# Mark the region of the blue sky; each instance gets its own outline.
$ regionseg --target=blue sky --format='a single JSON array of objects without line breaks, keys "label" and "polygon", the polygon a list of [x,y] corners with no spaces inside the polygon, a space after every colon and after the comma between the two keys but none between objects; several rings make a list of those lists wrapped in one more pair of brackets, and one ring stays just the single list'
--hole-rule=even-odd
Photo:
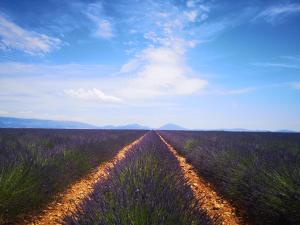
[{"label": "blue sky", "polygon": [[270,130],[285,129],[300,130],[300,1],[255,0],[251,1],[199,0],[143,0],[86,1],[49,0],[45,1],[33,0],[1,0],[0,5],[0,116],[68,120],[87,122],[98,125],[138,123],[154,127],[170,122],[179,124],[185,127],[206,129],[227,128],[268,129]]}]

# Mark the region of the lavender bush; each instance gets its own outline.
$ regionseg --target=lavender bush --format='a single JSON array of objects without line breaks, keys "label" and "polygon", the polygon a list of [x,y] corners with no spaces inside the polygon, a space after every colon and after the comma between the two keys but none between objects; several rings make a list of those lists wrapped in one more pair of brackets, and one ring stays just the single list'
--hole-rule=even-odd
[{"label": "lavender bush", "polygon": [[199,205],[184,177],[176,158],[172,155],[154,132],[149,132],[140,144],[135,147],[125,158],[112,169],[108,171],[110,175],[108,179],[100,181],[95,185],[93,193],[84,202],[78,209],[77,214],[65,218],[65,224],[71,224],[75,225],[82,224],[101,224],[106,225],[137,224],[141,225],[158,224],[171,225],[178,224],[182,225],[201,224],[218,224],[217,218],[212,221],[198,206]]},{"label": "lavender bush", "polygon": [[145,133],[145,131],[122,131],[100,130],[63,130],[41,129],[0,129],[0,224],[11,222],[15,221],[17,217],[36,209],[41,209],[42,205],[48,202],[54,197],[56,193],[63,190],[74,181],[88,173],[93,168],[100,163],[110,159],[116,154],[119,149],[136,139]]},{"label": "lavender bush", "polygon": [[233,201],[245,218],[249,220],[251,224],[256,224],[293,225],[300,224],[300,134],[273,133],[237,132],[199,132],[177,131],[161,131],[160,134],[170,142],[183,155],[195,166],[201,176],[214,185],[216,189],[228,199]]}]

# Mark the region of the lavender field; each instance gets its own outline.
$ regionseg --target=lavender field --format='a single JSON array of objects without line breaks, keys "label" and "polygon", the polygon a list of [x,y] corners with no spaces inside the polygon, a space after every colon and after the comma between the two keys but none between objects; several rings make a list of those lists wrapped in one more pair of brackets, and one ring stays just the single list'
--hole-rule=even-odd
[{"label": "lavender field", "polygon": [[187,225],[192,224],[203,225],[218,224],[217,218],[209,218],[201,208],[199,208],[199,203],[194,197],[190,187],[186,182],[178,163],[176,159],[168,150],[166,145],[160,141],[158,135],[153,132],[149,132],[144,139],[129,152],[125,159],[109,171],[110,178],[95,184],[94,191],[80,206],[77,213],[74,216],[65,218],[65,224],[145,224],[178,224]]},{"label": "lavender field", "polygon": [[[39,221],[34,224],[51,224],[55,223],[68,225],[91,224],[111,225],[136,224],[140,225],[157,224],[199,225],[244,224],[296,225],[300,223],[299,213],[300,207],[300,135],[296,133],[214,132],[175,131],[97,130],[12,129],[0,129],[0,224],[31,224],[27,221]],[[54,205],[48,215],[42,213],[50,203],[61,205],[56,200],[64,197],[64,191],[74,187],[78,180],[93,179],[92,186],[84,184],[83,188],[91,189],[87,193],[75,188],[71,196],[83,195],[74,206],[75,208],[67,213]],[[95,168],[102,170],[104,175],[90,176]],[[50,219],[54,213],[59,219]],[[71,203],[67,201],[65,207],[69,207]],[[177,151],[184,159],[178,158]],[[35,215],[43,219],[35,220]]]},{"label": "lavender field", "polygon": [[37,210],[38,211],[46,204],[54,198],[57,193],[62,191],[75,181],[86,174],[99,164],[112,158],[119,151],[121,147],[130,143],[143,135],[145,131],[76,130],[21,129],[0,129],[0,224],[13,223],[29,213]]},{"label": "lavender field", "polygon": [[300,133],[294,133],[229,132],[203,132],[181,131],[160,131],[159,133],[175,147],[197,170],[199,175],[212,184],[219,193],[223,195],[226,199],[231,200],[238,209],[239,213],[251,224],[269,224],[284,225],[291,224],[296,225],[300,223]]},{"label": "lavender field", "polygon": [[300,0],[79,0],[0,0],[0,225],[300,225]]}]

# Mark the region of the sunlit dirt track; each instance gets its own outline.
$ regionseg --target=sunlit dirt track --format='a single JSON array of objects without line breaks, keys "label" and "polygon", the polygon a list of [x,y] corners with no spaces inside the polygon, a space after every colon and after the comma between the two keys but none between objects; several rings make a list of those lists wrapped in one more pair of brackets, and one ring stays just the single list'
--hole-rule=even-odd
[{"label": "sunlit dirt track", "polygon": [[51,203],[40,215],[29,219],[19,224],[34,225],[56,225],[61,224],[62,219],[67,215],[73,214],[76,210],[76,206],[82,202],[82,200],[92,192],[94,184],[98,182],[100,179],[104,179],[109,175],[106,173],[107,169],[112,168],[119,161],[125,156],[126,152],[130,151],[134,145],[141,141],[144,136],[142,137],[121,149],[118,153],[112,160],[107,162],[100,165],[92,172],[90,174],[74,184],[70,187],[63,193],[58,196],[57,200]]},{"label": "sunlit dirt track", "polygon": [[210,217],[214,217],[216,216],[220,217],[222,224],[227,225],[232,225],[245,224],[241,220],[236,214],[235,208],[231,206],[228,202],[218,195],[210,186],[210,185],[197,175],[196,171],[193,166],[188,163],[184,157],[180,156],[174,148],[168,143],[166,141],[163,137],[158,134],[161,140],[167,145],[169,150],[172,152],[177,159],[184,174],[193,191],[195,197],[202,203],[201,208],[205,210]]}]

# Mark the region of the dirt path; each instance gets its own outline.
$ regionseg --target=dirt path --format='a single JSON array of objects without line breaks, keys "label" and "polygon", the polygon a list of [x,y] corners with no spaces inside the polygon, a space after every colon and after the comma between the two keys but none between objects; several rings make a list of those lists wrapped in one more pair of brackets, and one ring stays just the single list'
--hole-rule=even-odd
[{"label": "dirt path", "polygon": [[225,200],[218,195],[210,186],[210,185],[197,175],[196,171],[193,166],[188,163],[184,157],[180,156],[174,148],[170,144],[166,142],[164,138],[158,134],[161,139],[168,147],[171,152],[172,152],[179,162],[185,176],[192,189],[195,196],[198,199],[202,202],[201,208],[205,210],[210,217],[218,216],[222,219],[222,224],[227,225],[231,225],[244,224],[246,223],[242,223],[240,218],[238,218],[235,212],[236,210]]},{"label": "dirt path", "polygon": [[56,201],[52,202],[40,215],[34,218],[29,221],[25,221],[21,224],[32,225],[56,225],[61,224],[61,220],[67,215],[75,213],[77,205],[82,202],[83,199],[92,192],[94,184],[100,180],[98,179],[105,179],[108,175],[106,172],[108,168],[113,168],[114,164],[121,160],[130,149],[139,142],[144,136],[142,137],[121,149],[118,153],[112,160],[107,162],[100,165],[92,172],[87,176],[82,179],[73,185],[58,197]]},{"label": "dirt path", "polygon": [[[21,225],[60,225],[62,220],[66,215],[70,215],[76,212],[76,206],[81,203],[83,199],[93,191],[93,187],[100,179],[104,179],[108,176],[107,169],[112,167],[125,156],[125,153],[129,151],[133,146],[140,142],[145,135],[121,149],[117,155],[110,161],[100,165],[92,172],[87,176],[74,184],[63,193],[43,211],[40,215],[35,217],[29,221],[24,221]],[[210,217],[218,216],[220,217],[223,225],[233,225],[244,224],[237,216],[233,207],[225,200],[219,196],[217,194],[210,186],[210,185],[197,175],[193,166],[186,162],[186,159],[178,154],[174,148],[169,144],[159,135],[160,139],[168,146],[168,148],[174,155],[177,159],[189,184],[190,184],[194,194],[197,199],[201,200],[202,203],[201,208],[205,210]]]}]

